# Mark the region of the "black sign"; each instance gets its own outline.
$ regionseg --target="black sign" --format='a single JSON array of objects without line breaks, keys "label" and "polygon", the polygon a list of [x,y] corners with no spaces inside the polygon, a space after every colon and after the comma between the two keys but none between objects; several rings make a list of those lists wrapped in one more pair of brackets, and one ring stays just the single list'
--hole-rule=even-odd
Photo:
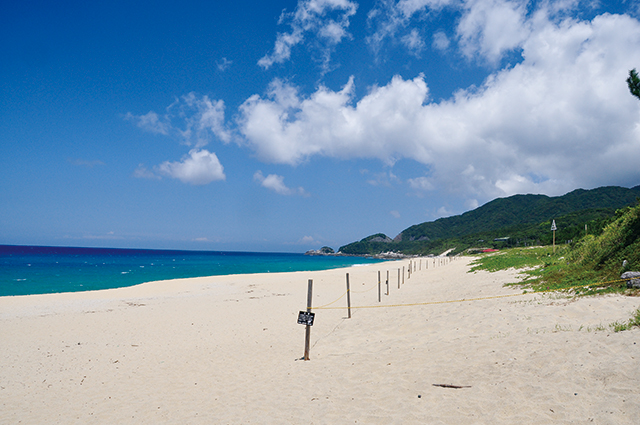
[{"label": "black sign", "polygon": [[312,326],[313,324],[315,313],[311,312],[300,311],[299,314],[297,323],[309,326]]}]

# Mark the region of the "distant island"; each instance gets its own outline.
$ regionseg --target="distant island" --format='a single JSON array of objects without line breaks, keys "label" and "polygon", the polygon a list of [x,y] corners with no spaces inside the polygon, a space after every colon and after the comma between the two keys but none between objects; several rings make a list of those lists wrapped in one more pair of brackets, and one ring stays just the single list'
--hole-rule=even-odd
[{"label": "distant island", "polygon": [[453,255],[463,252],[519,246],[547,245],[552,243],[551,225],[554,220],[557,226],[556,243],[567,243],[587,234],[599,234],[606,225],[613,220],[618,209],[635,204],[640,197],[640,185],[629,189],[615,186],[602,187],[590,190],[578,189],[558,197],[551,197],[544,195],[515,195],[504,198],[498,198],[463,214],[411,226],[393,238],[381,233],[376,233],[360,240],[340,247],[337,252],[326,246],[318,250],[307,251],[306,255],[337,255],[370,256],[381,258],[402,258],[419,255],[438,255],[446,251]]}]

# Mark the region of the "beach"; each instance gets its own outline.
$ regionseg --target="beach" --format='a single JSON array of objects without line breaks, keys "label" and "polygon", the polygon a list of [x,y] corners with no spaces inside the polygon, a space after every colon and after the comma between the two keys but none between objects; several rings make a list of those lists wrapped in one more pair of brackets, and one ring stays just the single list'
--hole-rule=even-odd
[{"label": "beach", "polygon": [[[422,259],[411,277],[398,278],[398,270],[410,266],[406,260],[322,271],[221,276],[153,282],[131,287],[99,291],[0,298],[0,424],[92,423],[99,424],[348,424],[638,424],[640,415],[640,328],[614,333],[608,324],[626,321],[640,304],[640,298],[613,295],[572,299],[563,294],[522,294],[522,288],[503,286],[521,279],[517,271],[469,272],[470,257],[456,260]],[[342,307],[338,309],[315,309],[315,321],[311,328],[310,361],[304,361],[305,326],[297,324],[298,312],[306,309],[308,280],[313,280],[313,306]],[[347,319],[345,273],[351,285],[352,317]],[[378,302],[378,271],[382,278],[382,302]],[[389,296],[385,291],[389,271]]]}]

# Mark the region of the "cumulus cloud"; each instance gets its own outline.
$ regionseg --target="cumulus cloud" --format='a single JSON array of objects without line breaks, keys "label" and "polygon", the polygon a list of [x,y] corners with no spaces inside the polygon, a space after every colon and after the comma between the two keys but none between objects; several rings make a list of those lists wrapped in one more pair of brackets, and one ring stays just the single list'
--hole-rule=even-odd
[{"label": "cumulus cloud", "polygon": [[[341,158],[377,158],[390,165],[400,158],[409,158],[429,166],[430,179],[416,178],[408,183],[415,188],[437,187],[462,192],[472,200],[530,192],[558,194],[576,187],[620,183],[620,179],[640,175],[634,159],[640,155],[640,105],[627,91],[625,80],[628,70],[640,64],[640,22],[627,16],[605,14],[588,21],[567,19],[555,22],[542,10],[524,24],[524,11],[505,2],[491,1],[490,5],[503,11],[491,25],[500,25],[507,15],[520,20],[522,31],[506,27],[513,40],[509,41],[492,32],[482,30],[492,18],[479,6],[462,26],[482,35],[462,39],[470,54],[481,53],[490,61],[517,42],[522,50],[522,62],[495,72],[479,87],[457,92],[453,98],[436,103],[430,99],[426,78],[421,75],[409,80],[396,75],[387,85],[373,87],[359,100],[355,99],[353,77],[337,92],[322,86],[308,96],[301,95],[293,85],[274,80],[265,96],[254,95],[241,105],[237,125],[246,145],[250,146],[262,161],[295,165],[314,156]],[[426,2],[404,2],[408,11]]]},{"label": "cumulus cloud", "polygon": [[178,179],[184,183],[195,185],[204,185],[219,180],[226,180],[223,167],[215,154],[205,150],[193,149],[179,161],[174,162],[166,161],[155,167],[152,172],[142,165],[134,172],[134,176],[140,178],[159,178],[162,176]]},{"label": "cumulus cloud", "polygon": [[[427,87],[422,77],[407,81],[395,76],[387,86],[375,88],[356,105],[352,105],[354,90],[354,78],[350,79],[341,91],[333,91],[323,86],[308,97],[302,97],[294,87],[278,81],[272,85],[266,97],[252,96],[241,106],[238,121],[238,129],[261,159],[267,162],[297,164],[314,155],[319,155],[342,158],[363,157],[381,159],[391,164],[400,149],[408,145],[415,146],[416,127],[409,125],[415,121],[427,94]],[[427,154],[418,146],[421,155]]]},{"label": "cumulus cloud", "polygon": [[226,127],[224,115],[225,107],[223,100],[211,100],[207,95],[199,96],[192,92],[175,100],[172,104],[167,107],[165,113],[161,115],[153,111],[143,115],[126,114],[125,119],[131,121],[144,130],[154,133],[175,137],[188,146],[200,148],[206,145],[215,137],[225,143],[231,142],[232,136],[231,131]]},{"label": "cumulus cloud", "polygon": [[254,180],[264,187],[277,193],[281,195],[295,195],[308,196],[307,192],[301,187],[293,189],[288,187],[284,184],[284,177],[279,175],[274,174],[270,174],[265,177],[259,169],[254,175]]},{"label": "cumulus cloud", "polygon": [[527,10],[527,1],[489,0],[472,0],[465,2],[463,15],[457,27],[457,33],[460,40],[461,51],[467,56],[471,57],[478,55],[494,63],[498,61],[505,52],[520,46],[528,36],[529,30],[526,20]]},{"label": "cumulus cloud", "polygon": [[350,23],[350,19],[356,12],[358,4],[347,0],[300,0],[294,12],[288,13],[284,10],[280,18],[279,25],[288,22],[291,28],[290,32],[278,34],[273,51],[260,59],[257,64],[266,70],[276,63],[282,63],[290,59],[292,47],[304,42],[305,38],[309,33],[320,47],[321,55],[320,61],[325,70],[328,69],[331,52],[344,38],[349,36],[347,30]]}]

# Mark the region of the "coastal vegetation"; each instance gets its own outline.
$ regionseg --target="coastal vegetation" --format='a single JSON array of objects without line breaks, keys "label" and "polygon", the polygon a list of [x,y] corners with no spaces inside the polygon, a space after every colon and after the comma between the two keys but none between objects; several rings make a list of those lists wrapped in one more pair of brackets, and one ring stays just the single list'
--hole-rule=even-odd
[{"label": "coastal vegetation", "polygon": [[[521,270],[525,276],[522,282],[512,285],[524,285],[527,289],[535,292],[552,291],[566,291],[575,296],[614,293],[622,293],[632,296],[640,296],[640,289],[628,287],[627,282],[619,278],[622,273],[632,270],[636,271],[640,270],[640,202],[632,207],[627,207],[616,211],[614,219],[606,225],[598,236],[586,235],[574,243],[560,247],[553,253],[553,247],[514,248],[501,251],[497,253],[483,254],[475,261],[471,272],[479,270],[495,271],[513,268]],[[627,322],[615,322],[609,326],[616,332],[640,326],[640,309],[637,309]]]},{"label": "coastal vegetation", "polygon": [[[493,271],[511,268],[522,269],[525,276],[523,284],[535,291],[558,290],[570,289],[578,294],[590,294],[627,291],[626,282],[620,280],[620,274],[630,270],[640,270],[640,203],[632,207],[627,207],[616,211],[614,219],[606,225],[598,236],[586,235],[570,244],[559,246],[554,253],[552,247],[514,248],[491,254],[483,254],[475,263],[473,270],[483,269]],[[631,289],[630,293],[640,296],[640,291]]]}]

